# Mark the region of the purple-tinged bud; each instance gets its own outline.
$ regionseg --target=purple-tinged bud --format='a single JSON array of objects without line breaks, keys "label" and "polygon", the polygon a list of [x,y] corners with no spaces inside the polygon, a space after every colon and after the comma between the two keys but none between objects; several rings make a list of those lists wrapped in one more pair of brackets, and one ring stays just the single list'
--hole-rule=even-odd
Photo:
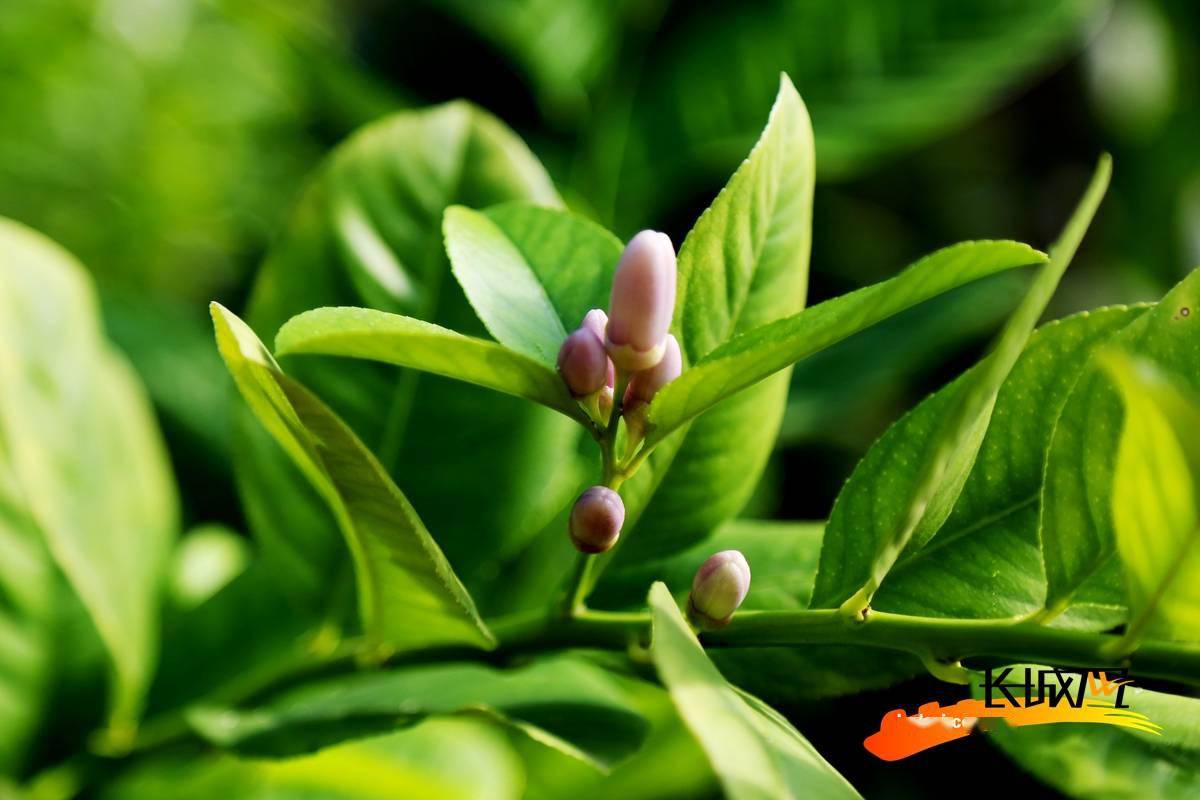
[{"label": "purple-tinged bud", "polygon": [[675,303],[676,283],[676,258],[670,239],[664,234],[647,230],[639,233],[630,240],[622,255],[614,277],[610,303],[606,342],[609,353],[617,367],[628,372],[638,372],[655,366],[662,357]]},{"label": "purple-tinged bud", "polygon": [[630,381],[624,400],[625,406],[631,408],[635,405],[649,403],[661,388],[679,376],[682,370],[682,359],[679,345],[675,336],[668,333],[662,358],[657,365],[647,370],[635,374]]},{"label": "purple-tinged bud", "polygon": [[593,486],[584,492],[577,500],[570,514],[569,531],[572,542],[579,551],[590,554],[602,553],[610,549],[619,537],[625,514],[624,504],[618,493],[606,486]]},{"label": "purple-tinged bud", "polygon": [[749,589],[751,576],[749,567],[743,555],[738,550],[727,550],[716,553],[706,560],[696,572],[689,598],[688,609],[690,618],[701,628],[713,629],[725,626],[744,599]]},{"label": "purple-tinged bud", "polygon": [[587,396],[603,388],[606,384],[607,375],[611,367],[605,348],[601,340],[591,330],[580,328],[569,335],[564,341],[560,349],[557,362],[558,369],[572,394],[577,397]]}]

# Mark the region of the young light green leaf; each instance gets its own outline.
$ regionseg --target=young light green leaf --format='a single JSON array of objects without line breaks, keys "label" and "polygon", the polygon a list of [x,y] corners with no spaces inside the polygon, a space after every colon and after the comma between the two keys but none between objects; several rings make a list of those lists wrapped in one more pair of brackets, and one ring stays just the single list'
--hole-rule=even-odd
[{"label": "young light green leaf", "polygon": [[4,516],[20,527],[31,523],[44,545],[27,540],[5,560],[8,569],[22,563],[30,570],[28,587],[17,596],[36,593],[45,567],[38,564],[37,548],[45,545],[84,605],[113,663],[110,735],[115,746],[124,746],[139,713],[157,660],[160,588],[177,522],[176,497],[166,453],[149,404],[130,367],[102,336],[93,292],[82,266],[50,241],[17,224],[0,220],[0,445],[0,473],[8,490],[19,499]]},{"label": "young light green leaf", "polygon": [[[1044,472],[1046,450],[1066,400],[1095,352],[1149,311],[1144,307],[1117,307],[1079,314],[1044,325],[1035,332],[1000,389],[985,438],[952,512],[929,544],[902,555],[871,602],[874,609],[918,615],[975,618],[1000,618],[1031,614],[1041,607],[1046,593],[1038,541],[1038,499]],[[851,580],[838,584],[846,565],[870,559],[871,532],[911,491],[912,476],[901,466],[919,462],[941,430],[954,397],[976,374],[972,370],[921,403],[892,426],[862,459],[840,494],[830,520],[822,553],[818,603],[834,604],[854,588]],[[1062,624],[1105,629],[1123,620],[1125,608],[1104,596],[1080,595]]]},{"label": "young light green leaf", "polygon": [[277,355],[316,354],[344,356],[377,361],[422,370],[537,402],[575,419],[584,419],[583,412],[569,394],[562,380],[553,369],[531,358],[493,342],[464,335],[418,319],[365,308],[320,308],[297,315],[281,328],[276,339]]},{"label": "young light green leaf", "polygon": [[965,242],[938,251],[918,261],[892,279],[850,293],[742,334],[713,350],[660,392],[650,407],[649,416],[653,440],[660,440],[684,423],[729,396],[752,385],[798,361],[921,302],[962,285],[1002,271],[1045,262],[1045,256],[1023,244],[1006,241]]},{"label": "young light green leaf", "polygon": [[283,757],[314,751],[338,742],[370,736],[402,726],[415,725],[430,716],[480,712],[541,743],[605,771],[638,749],[645,732],[645,723],[604,670],[583,659],[558,657],[507,671],[476,664],[444,664],[364,673],[307,684],[248,710],[201,708],[189,713],[190,724],[211,743],[252,756]]},{"label": "young light green leaf", "polygon": [[1200,445],[1195,438],[1200,430],[1200,407],[1194,397],[1183,394],[1152,362],[1132,360],[1128,355],[1105,353],[1102,363],[1118,387],[1124,404],[1124,423],[1114,469],[1112,495],[1112,515],[1117,550],[1129,584],[1130,620],[1123,643],[1131,649],[1142,636],[1178,640],[1200,641]]},{"label": "young light green leaf", "polygon": [[653,625],[652,655],[660,676],[681,715],[707,755],[727,795],[734,800],[780,798],[857,798],[858,794],[788,722],[755,699],[746,697],[727,683],[709,659],[687,623],[664,583],[654,583],[649,596]]},{"label": "young light green leaf", "polygon": [[380,648],[404,649],[431,645],[464,644],[490,648],[495,641],[476,611],[474,603],[405,497],[353,433],[320,400],[283,373],[247,325],[215,302],[212,307],[218,347],[239,389],[251,410],[331,507],[353,557],[357,580],[359,607],[367,634]]},{"label": "young light green leaf", "polygon": [[[527,146],[497,118],[464,101],[401,111],[371,123],[336,147],[315,173],[259,271],[247,305],[246,321],[268,343],[289,318],[317,307],[364,306],[415,317],[470,336],[488,336],[454,280],[443,247],[442,221],[446,207],[457,204],[480,208],[510,201],[560,205],[552,181]],[[560,485],[561,464],[575,456],[579,426],[525,400],[413,370],[352,359],[292,358],[288,373],[328,404],[366,444],[420,512],[456,571],[481,604],[495,585],[500,557],[523,546],[545,521],[530,511],[540,502],[566,503],[575,486]],[[335,521],[301,475],[241,405],[235,418],[234,464],[251,531],[293,602],[309,616],[326,616],[330,589],[351,569]],[[478,547],[479,530],[488,530],[495,547]],[[427,453],[437,451],[441,469],[428,469]]]},{"label": "young light green leaf", "polygon": [[[1123,414],[1121,401],[1109,377],[1094,363],[1079,379],[1062,412],[1048,450],[1041,500],[1040,536],[1048,586],[1045,604],[1049,618],[1083,595],[1100,589],[1112,602],[1125,600],[1114,552],[1112,502],[1113,474]],[[1132,355],[1149,359],[1177,378],[1191,393],[1200,393],[1200,359],[1195,351],[1197,313],[1200,303],[1200,269],[1187,276],[1158,303],[1112,341],[1112,345]]]},{"label": "young light green leaf", "polygon": [[[1133,711],[1140,712],[1162,728],[1160,735],[1112,725],[1051,725],[1011,728],[1003,723],[988,730],[986,737],[1023,768],[1047,784],[1072,797],[1102,797],[1108,800],[1140,800],[1151,797],[1167,800],[1185,800],[1200,794],[1200,700],[1133,687],[1126,688],[1124,699]],[[982,697],[982,689],[976,689],[976,697]]]},{"label": "young light green leaf", "polygon": [[519,250],[492,221],[482,214],[460,206],[447,208],[443,226],[447,250],[455,276],[481,320],[499,343],[535,360],[553,365],[566,332],[544,289]]},{"label": "young light green leaf", "polygon": [[589,309],[606,307],[612,279],[622,248],[621,241],[600,226],[564,211],[512,202],[478,212],[459,206],[448,208],[444,223],[446,247],[455,275],[479,317],[497,341],[536,360],[553,365],[567,332],[577,327]]},{"label": "young light green leaf", "polygon": [[[887,519],[875,531],[875,540],[868,546],[869,558],[848,566],[837,577],[841,584],[832,590],[831,576],[823,579],[819,572],[813,603],[840,602],[847,613],[859,615],[867,608],[884,578],[908,547],[922,548],[938,531],[953,508],[969,474],[990,421],[998,393],[1021,354],[1035,326],[1071,260],[1106,191],[1111,171],[1111,160],[1104,156],[1079,204],[1023,300],[1006,325],[990,355],[981,363],[972,377],[950,394],[941,431],[931,440],[908,491],[903,493],[901,502],[889,510]],[[857,585],[859,590],[848,596],[837,597]]]},{"label": "young light green leaf", "polygon": [[441,800],[519,800],[525,782],[521,763],[504,733],[476,720],[441,718],[398,732],[333,747],[311,755],[283,760],[243,759],[226,754],[196,753],[143,758],[98,790],[101,800],[158,800],[166,796],[178,800],[209,800],[220,797],[254,800],[389,800],[396,798],[437,798]]}]

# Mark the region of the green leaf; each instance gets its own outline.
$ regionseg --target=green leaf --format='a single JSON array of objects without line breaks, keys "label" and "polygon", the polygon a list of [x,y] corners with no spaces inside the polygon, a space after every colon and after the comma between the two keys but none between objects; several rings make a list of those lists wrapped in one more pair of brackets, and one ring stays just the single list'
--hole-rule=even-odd
[{"label": "green leaf", "polygon": [[[337,147],[314,175],[293,216],[262,265],[249,300],[246,319],[264,341],[270,341],[286,320],[309,309],[331,306],[365,306],[416,317],[473,337],[487,334],[451,276],[443,245],[442,225],[445,208],[456,203],[478,208],[514,200],[557,206],[559,199],[548,176],[526,146],[498,120],[468,103],[456,102],[425,109],[401,112],[371,124]],[[372,451],[419,511],[451,563],[482,604],[497,586],[502,559],[523,547],[576,486],[561,479],[563,463],[574,459],[579,428],[558,415],[520,399],[430,375],[357,360],[306,357],[290,359],[288,372],[328,403]],[[235,467],[251,528],[283,590],[311,617],[321,615],[339,574],[347,569],[344,550],[331,515],[276,446],[242,410],[236,421]],[[430,452],[437,452],[439,469],[429,469]],[[480,532],[486,532],[490,546],[478,547]]]},{"label": "green leaf", "polygon": [[[1146,309],[1117,307],[1084,313],[1047,324],[1036,331],[999,391],[986,435],[952,512],[928,545],[901,556],[872,601],[873,608],[920,615],[978,618],[1010,617],[1032,613],[1042,606],[1046,590],[1038,539],[1038,508],[1047,448],[1067,399],[1094,352],[1147,313]],[[974,373],[968,373],[923,402],[888,430],[857,467],[837,501],[831,520],[822,566],[831,578],[840,572],[839,561],[868,558],[868,553],[853,554],[857,542],[852,532],[869,529],[875,518],[885,515],[906,481],[898,465],[918,461],[942,428],[948,405]],[[1096,628],[1107,628],[1124,618],[1124,606],[1105,597],[1080,596],[1063,623]],[[836,602],[836,596],[852,589],[848,583],[827,602]]]},{"label": "green leaf", "polygon": [[481,386],[542,404],[572,418],[583,419],[582,412],[555,371],[529,357],[490,341],[466,336],[430,323],[404,316],[362,308],[320,308],[298,315],[280,329],[276,341],[277,355],[317,354],[353,357],[413,368]]},{"label": "green leaf", "polygon": [[[160,588],[177,522],[176,496],[166,455],[149,403],[128,365],[102,337],[94,294],[83,269],[72,257],[41,236],[17,224],[0,220],[0,441],[5,449],[0,464],[6,491],[19,499],[3,513],[10,533],[31,524],[82,601],[112,660],[114,679],[111,695],[111,737],[119,745],[136,721],[157,658]],[[39,545],[20,534],[12,537],[10,563],[25,563],[29,570],[29,586],[14,592],[14,606],[32,603],[45,573],[36,552]],[[36,649],[13,661],[16,673]]]},{"label": "green leaf", "polygon": [[[1124,598],[1114,552],[1112,493],[1114,468],[1123,415],[1121,400],[1107,375],[1094,363],[1080,378],[1062,412],[1049,447],[1041,504],[1041,540],[1048,585],[1046,604],[1049,614],[1055,614],[1083,593],[1098,593],[1121,602]],[[1149,359],[1179,379],[1191,393],[1200,393],[1200,359],[1195,350],[1197,311],[1200,306],[1200,271],[1194,271],[1171,290],[1163,299],[1111,343],[1129,354]]]},{"label": "green leaf", "polygon": [[215,302],[212,309],[219,349],[244,399],[263,425],[298,466],[333,510],[352,554],[357,580],[359,607],[366,633],[381,647],[402,649],[443,644],[467,644],[490,648],[494,642],[472,600],[403,494],[347,426],[310,392],[283,373],[247,325]]},{"label": "green leaf", "polygon": [[555,120],[565,114],[587,111],[589,100],[585,89],[605,75],[606,69],[620,51],[622,5],[594,0],[502,0],[482,4],[468,0],[432,0],[432,4],[446,8],[479,35],[505,51],[533,82],[545,114]]},{"label": "green leaf", "polygon": [[1045,262],[1045,256],[1025,245],[1008,241],[981,241],[956,244],[924,257],[891,279],[827,301],[816,306],[740,335],[714,350],[658,393],[650,408],[649,418],[655,440],[660,440],[693,417],[726,398],[797,362],[900,312],[957,287],[1002,271]]},{"label": "green leaf", "polygon": [[[1163,728],[1160,735],[1109,725],[1050,725],[1013,728],[1000,723],[989,730],[986,737],[1032,775],[1071,797],[1116,800],[1138,800],[1149,797],[1173,800],[1195,797],[1200,789],[1200,700],[1151,691],[1136,686],[1127,688],[1124,698],[1133,711],[1141,713]],[[976,697],[982,697],[981,690],[976,688]]]},{"label": "green leaf", "polygon": [[481,713],[541,743],[605,771],[636,750],[644,737],[646,724],[603,669],[579,658],[560,657],[505,671],[477,664],[442,664],[363,673],[310,683],[245,710],[202,708],[189,713],[190,723],[211,743],[249,755],[277,757],[310,752],[341,741],[375,735],[379,732],[416,724],[433,715]]},{"label": "green leaf", "polygon": [[1200,408],[1193,397],[1182,393],[1152,362],[1131,360],[1128,356],[1105,353],[1104,365],[1117,385],[1124,402],[1124,423],[1113,474],[1112,509],[1116,546],[1129,586],[1130,622],[1125,636],[1132,645],[1142,634],[1155,638],[1196,641],[1200,636],[1200,445],[1195,440],[1200,427]]},{"label": "green leaf", "polygon": [[[1010,318],[991,353],[970,376],[944,395],[937,433],[925,442],[914,467],[904,463],[892,473],[893,480],[875,488],[889,495],[865,529],[852,528],[852,537],[834,527],[837,507],[832,515],[827,543],[833,543],[828,560],[823,554],[812,603],[816,608],[839,604],[860,615],[899,558],[924,546],[937,533],[955,505],[973,465],[992,416],[999,390],[1015,365],[1067,266],[1070,262],[1106,190],[1111,172],[1111,160],[1104,156],[1083,197],[1019,307]],[[839,558],[834,556],[833,547],[843,547]]]},{"label": "green leaf", "polygon": [[490,333],[504,345],[549,364],[555,364],[558,351],[567,332],[577,327],[590,309],[607,307],[613,275],[622,250],[622,243],[604,228],[567,212],[537,206],[513,203],[495,206],[479,213],[459,206],[448,209],[444,225],[447,250],[455,274],[466,295]]},{"label": "green leaf", "polygon": [[611,201],[617,230],[636,224],[674,202],[681,188],[716,179],[737,163],[756,134],[759,109],[770,100],[779,70],[786,70],[805,97],[813,117],[820,176],[833,179],[859,174],[890,157],[927,144],[988,112],[1082,44],[1084,32],[1109,4],[1103,0],[984,0],[970,4],[917,0],[898,6],[885,0],[861,1],[850,11],[839,0],[770,0],[747,7],[714,8],[690,17],[656,36],[631,106],[636,110],[628,128],[616,121],[595,127],[596,150],[604,154],[620,140],[623,158],[600,161],[596,181],[605,186],[619,179],[619,190]]},{"label": "green leaf", "polygon": [[447,209],[444,224],[447,250],[455,276],[475,310],[495,339],[509,348],[537,361],[553,365],[566,331],[544,289],[522,254],[497,226],[483,214],[456,206]]},{"label": "green leaf", "polygon": [[665,584],[655,583],[648,596],[653,620],[652,656],[662,681],[669,690],[679,712],[706,753],[727,795],[732,798],[852,798],[860,796],[784,718],[754,698],[737,691],[722,678],[687,624]]},{"label": "green leaf", "polygon": [[[709,208],[701,215],[679,249],[677,297],[673,325],[686,364],[693,364],[728,338],[799,310],[805,303],[810,245],[813,178],[812,133],[804,103],[784,75],[761,138]],[[619,562],[629,564],[684,548],[739,512],[749,498],[770,453],[785,405],[788,375],[781,375],[709,412],[682,435],[662,444],[623,491],[627,510],[626,533],[618,546]]]},{"label": "green leaf", "polygon": [[[54,568],[40,531],[24,507],[24,501],[8,458],[4,428],[0,425],[0,554],[4,554],[0,569],[0,649],[4,654],[4,665],[0,672],[0,790],[4,785],[4,776],[19,774],[46,707],[53,656],[52,626],[55,589]],[[7,394],[6,379],[0,381],[0,392]],[[0,357],[0,376],[4,376],[3,357]],[[0,307],[5,298],[0,293]]]},{"label": "green leaf", "polygon": [[914,376],[928,374],[959,357],[997,330],[1018,303],[1028,282],[1020,271],[1008,271],[956,288],[892,317],[798,362],[793,369],[791,388],[777,449],[815,440],[835,440],[837,444],[865,452],[878,432],[870,423],[848,430],[842,421],[885,419],[908,392]]},{"label": "green leaf", "polygon": [[155,800],[166,796],[182,800],[210,800],[216,796],[246,800],[390,800],[407,797],[434,798],[441,800],[517,800],[522,794],[522,767],[503,734],[475,721],[463,719],[436,719],[397,733],[330,748],[313,755],[285,760],[241,759],[226,755],[171,755],[141,761],[98,793],[103,800]]}]

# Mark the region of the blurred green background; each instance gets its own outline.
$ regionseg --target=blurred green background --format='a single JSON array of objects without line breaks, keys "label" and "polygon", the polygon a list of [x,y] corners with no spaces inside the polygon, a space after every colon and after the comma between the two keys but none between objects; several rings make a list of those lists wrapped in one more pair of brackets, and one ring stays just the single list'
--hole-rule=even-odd
[{"label": "blurred green background", "polygon": [[[1155,298],[1200,261],[1200,7],[1187,0],[764,0],[755,3],[612,0],[425,0],[414,2],[305,0],[2,0],[0,12],[0,213],[39,229],[72,251],[94,272],[110,336],[128,353],[154,398],[182,489],[186,526],[211,522],[246,529],[228,465],[228,386],[211,341],[205,305],[213,298],[240,309],[264,253],[292,207],[304,180],[326,151],[357,127],[390,112],[464,96],[513,126],[546,165],[569,205],[627,237],[642,227],[662,228],[678,243],[754,141],[783,70],[789,73],[809,106],[819,145],[811,303],[878,280],[939,246],[970,238],[1016,238],[1044,248],[1100,150],[1115,155],[1114,189],[1055,302],[1054,313]],[[797,367],[782,439],[749,516],[821,520],[854,462],[892,419],[971,360],[1015,300],[1017,284],[995,279],[931,303]],[[938,690],[910,684],[900,689],[792,711],[807,735],[868,796],[928,796],[915,766],[873,764],[858,743],[885,710]],[[941,757],[965,770],[992,764],[1014,791],[1045,792],[974,741]]]}]

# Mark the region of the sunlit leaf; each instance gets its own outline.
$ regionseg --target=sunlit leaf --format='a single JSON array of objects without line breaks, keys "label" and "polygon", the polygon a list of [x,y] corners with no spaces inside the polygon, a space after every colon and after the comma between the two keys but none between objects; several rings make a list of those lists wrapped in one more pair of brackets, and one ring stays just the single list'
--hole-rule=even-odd
[{"label": "sunlit leaf", "polygon": [[[1122,583],[1114,556],[1113,511],[1112,501],[1113,475],[1123,414],[1121,401],[1108,376],[1094,363],[1080,376],[1062,412],[1049,447],[1041,499],[1041,537],[1048,587],[1046,607],[1054,614],[1086,592],[1101,593],[1110,598],[1123,599]],[[1193,272],[1176,286],[1163,299],[1111,342],[1129,354],[1152,360],[1181,381],[1185,389],[1200,393],[1200,359],[1195,352],[1197,309],[1200,304],[1200,272]]]},{"label": "sunlit leaf", "polygon": [[854,798],[860,796],[784,718],[754,698],[738,692],[725,681],[705,653],[663,583],[653,585],[649,599],[653,621],[652,655],[661,679],[670,692],[678,710],[705,751],[728,797],[734,798]]},{"label": "sunlit leaf", "polygon": [[364,308],[321,308],[298,315],[281,328],[276,343],[278,355],[307,354],[337,355],[377,361],[417,369],[484,387],[539,403],[576,419],[582,418],[582,412],[567,390],[560,376],[550,367],[496,343],[463,335],[417,319]]},{"label": "sunlit leaf", "polygon": [[475,605],[406,498],[347,426],[310,392],[283,373],[247,325],[215,302],[212,311],[219,349],[244,399],[263,425],[299,467],[333,510],[353,558],[357,580],[359,608],[367,634],[380,648],[403,649],[438,644],[466,644],[489,647],[494,641],[475,609]]},{"label": "sunlit leaf", "polygon": [[1124,423],[1114,467],[1112,495],[1113,523],[1117,551],[1127,579],[1130,609],[1129,638],[1142,637],[1200,641],[1200,445],[1195,438],[1200,430],[1200,407],[1194,398],[1181,392],[1151,362],[1135,361],[1126,356],[1105,353],[1102,361],[1118,387],[1124,404]]},{"label": "sunlit leaf", "polygon": [[[93,292],[82,267],[48,240],[14,223],[0,221],[0,439],[4,451],[0,466],[8,492],[17,492],[17,502],[3,513],[15,525],[32,524],[86,608],[112,660],[115,678],[111,695],[112,737],[120,745],[138,716],[158,656],[159,591],[176,525],[176,497],[164,448],[148,401],[127,364],[102,337]],[[30,571],[30,585],[15,593],[14,605],[29,603],[44,575],[33,541],[14,542],[10,564],[24,563]],[[13,660],[16,670],[35,650]]]}]

